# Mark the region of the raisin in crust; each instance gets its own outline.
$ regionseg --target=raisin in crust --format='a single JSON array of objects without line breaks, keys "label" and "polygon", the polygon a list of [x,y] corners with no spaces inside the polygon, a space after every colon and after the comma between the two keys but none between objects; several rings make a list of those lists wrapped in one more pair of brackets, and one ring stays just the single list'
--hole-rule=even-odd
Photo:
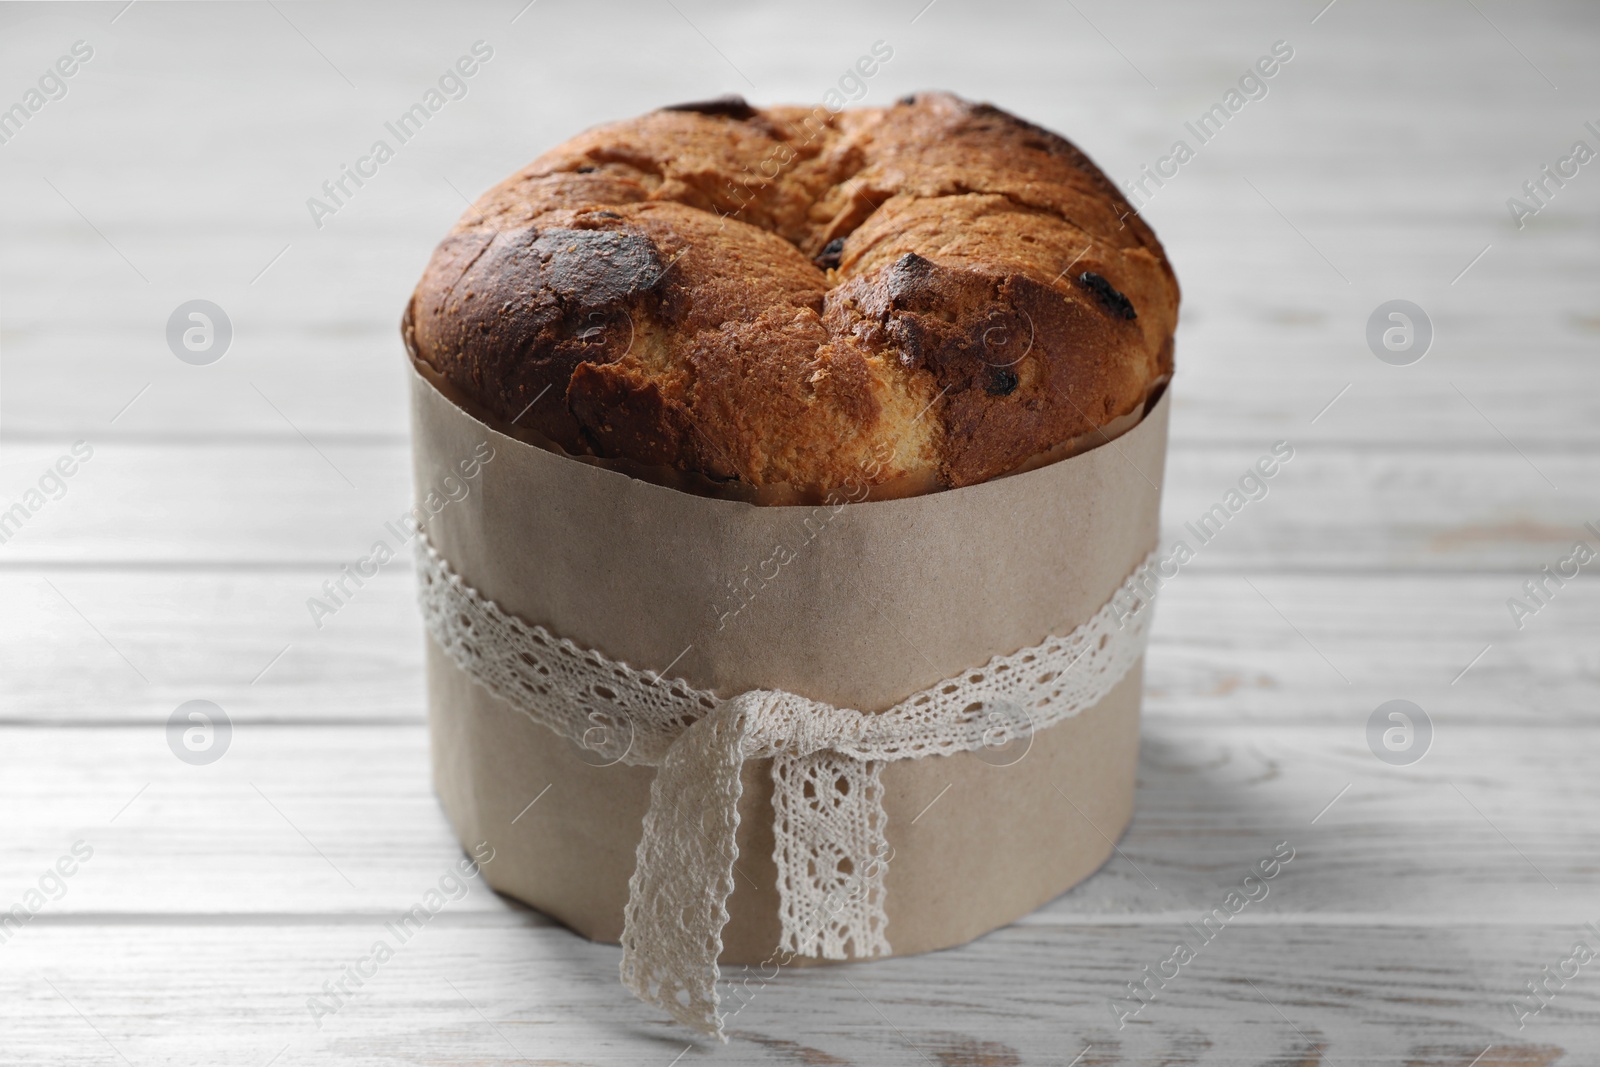
[{"label": "raisin in crust", "polygon": [[814,491],[914,477],[954,487],[987,480],[1138,408],[1155,382],[1170,374],[1179,292],[1173,272],[1156,238],[1104,175],[1071,142],[997,109],[942,93],[923,93],[882,109],[754,108],[735,98],[674,107],[593,129],[553,149],[482,197],[438,246],[407,309],[403,328],[410,351],[496,419],[542,433],[571,452],[655,464],[757,486],[786,485]]}]

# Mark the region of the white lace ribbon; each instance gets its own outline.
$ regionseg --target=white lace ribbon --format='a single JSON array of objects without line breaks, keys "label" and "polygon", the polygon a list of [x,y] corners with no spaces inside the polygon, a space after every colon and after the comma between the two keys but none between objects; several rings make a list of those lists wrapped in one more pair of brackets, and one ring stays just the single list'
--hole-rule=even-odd
[{"label": "white lace ribbon", "polygon": [[420,602],[427,630],[455,664],[479,684],[537,722],[611,760],[657,767],[625,910],[622,980],[633,993],[698,1031],[723,1037],[716,981],[735,869],[743,762],[771,758],[782,950],[795,954],[838,960],[889,954],[883,887],[886,821],[879,777],[884,762],[990,748],[1072,717],[1100,702],[1143,654],[1151,618],[1149,584],[1138,581],[1149,556],[1093,617],[1070,633],[1002,657],[924,690],[879,714],[842,709],[788,692],[757,690],[728,699],[607,658],[509,614],[478,594],[421,535],[417,550]]}]

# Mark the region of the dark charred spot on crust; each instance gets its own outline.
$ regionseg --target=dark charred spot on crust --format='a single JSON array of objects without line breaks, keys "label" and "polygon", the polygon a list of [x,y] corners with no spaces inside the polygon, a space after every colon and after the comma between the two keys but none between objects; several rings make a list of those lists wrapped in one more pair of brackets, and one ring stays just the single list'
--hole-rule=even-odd
[{"label": "dark charred spot on crust", "polygon": [[1009,395],[1021,382],[1015,365],[1032,349],[1034,328],[1008,289],[1006,279],[986,271],[940,264],[913,253],[906,253],[882,274],[878,312],[884,339],[897,349],[901,365],[931,370],[942,387],[960,390],[980,387],[993,396]]},{"label": "dark charred spot on crust", "polygon": [[885,279],[885,284],[892,308],[897,309],[910,306],[914,309],[928,296],[937,269],[931,261],[915,253],[908,252],[901,256],[890,269]]},{"label": "dark charred spot on crust", "polygon": [[619,219],[623,217],[616,213],[608,211],[596,211],[589,213],[590,217],[610,219]]},{"label": "dark charred spot on crust", "polygon": [[989,370],[988,379],[985,385],[985,391],[992,396],[1008,396],[1017,388],[1020,378],[1010,368],[996,367]]},{"label": "dark charred spot on crust", "polygon": [[1077,281],[1097,298],[1104,308],[1112,314],[1126,320],[1133,320],[1138,317],[1133,305],[1124,294],[1117,290],[1102,276],[1094,272],[1086,271],[1078,276]]},{"label": "dark charred spot on crust", "polygon": [[645,235],[623,231],[563,229],[544,230],[528,248],[539,260],[540,281],[562,301],[584,309],[599,308],[652,289],[663,273],[664,265],[654,244]]},{"label": "dark charred spot on crust", "polygon": [[[416,306],[415,319],[430,318],[439,337],[430,344],[450,352],[448,359],[467,380],[456,383],[502,418],[546,434],[566,449],[582,448],[574,421],[560,400],[578,363],[605,363],[621,358],[634,342],[636,317],[659,315],[665,262],[655,244],[642,233],[624,230],[529,227],[460,240],[455,277],[430,306]],[[549,388],[553,403],[527,406]],[[442,361],[430,361],[445,374],[453,371]]]},{"label": "dark charred spot on crust", "polygon": [[737,120],[745,120],[755,117],[757,113],[741,96],[730,94],[707,101],[691,102],[667,106],[659,109],[665,111],[697,113],[705,115],[725,117]]},{"label": "dark charred spot on crust", "polygon": [[576,173],[585,174],[595,172],[598,168],[592,165],[582,165],[576,168]]},{"label": "dark charred spot on crust", "polygon": [[1063,152],[1068,155],[1086,160],[1069,141],[1053,131],[1021,118],[991,104],[985,103],[974,103],[969,105],[969,114],[983,120],[983,128],[1008,131],[1022,135],[1020,143],[1025,147],[1050,152]]},{"label": "dark charred spot on crust", "polygon": [[902,106],[911,106],[917,103],[917,94],[909,94],[897,99],[896,104]]},{"label": "dark charred spot on crust", "polygon": [[844,246],[844,238],[835,238],[826,244],[813,261],[820,270],[836,269],[839,265]]}]

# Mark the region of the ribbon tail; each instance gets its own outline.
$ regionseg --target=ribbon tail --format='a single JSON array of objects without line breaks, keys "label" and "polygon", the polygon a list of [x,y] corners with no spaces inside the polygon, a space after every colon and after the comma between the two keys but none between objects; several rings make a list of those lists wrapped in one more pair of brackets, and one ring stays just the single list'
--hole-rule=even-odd
[{"label": "ribbon tail", "polygon": [[723,930],[729,919],[726,902],[734,887],[741,777],[751,713],[769,693],[754,692],[722,704],[687,728],[668,750],[654,780],[625,910],[621,972],[623,984],[639,999],[663,1008],[681,1023],[726,1042],[716,986]]},{"label": "ribbon tail", "polygon": [[887,818],[882,802],[881,761],[862,761],[827,749],[802,756],[778,755],[772,763],[775,853],[780,901],[781,947],[792,954],[827,959],[868,958],[892,953],[886,932],[884,877],[891,852],[884,834]]}]

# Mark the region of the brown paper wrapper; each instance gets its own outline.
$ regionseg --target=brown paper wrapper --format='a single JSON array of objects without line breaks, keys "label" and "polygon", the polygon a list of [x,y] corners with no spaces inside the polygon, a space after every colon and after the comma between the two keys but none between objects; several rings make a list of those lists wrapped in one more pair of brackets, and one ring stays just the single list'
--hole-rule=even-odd
[{"label": "brown paper wrapper", "polygon": [[[1085,623],[1157,543],[1169,400],[1163,394],[1139,423],[1111,442],[1043,467],[986,483],[909,498],[807,506],[766,506],[694,495],[558,454],[499,433],[463,410],[412,369],[414,457],[419,500],[438,490],[485,441],[494,451],[465,497],[443,506],[427,523],[429,538],[459,575],[503,609],[606,656],[730,697],[752,689],[782,689],[841,707],[880,712],[920,689]],[[1004,749],[889,763],[882,776],[890,853],[885,880],[888,937],[897,956],[960,944],[1027,913],[1088,875],[1104,861],[1132,815],[1142,675],[1137,665],[1099,705]],[[464,845],[492,844],[496,858],[483,869],[490,884],[596,940],[617,942],[654,769],[605,761],[522,715],[465,676],[428,638],[429,705],[435,786]],[[722,961],[756,963],[775,956],[779,933],[769,762],[752,760],[744,769],[736,870]]]}]

